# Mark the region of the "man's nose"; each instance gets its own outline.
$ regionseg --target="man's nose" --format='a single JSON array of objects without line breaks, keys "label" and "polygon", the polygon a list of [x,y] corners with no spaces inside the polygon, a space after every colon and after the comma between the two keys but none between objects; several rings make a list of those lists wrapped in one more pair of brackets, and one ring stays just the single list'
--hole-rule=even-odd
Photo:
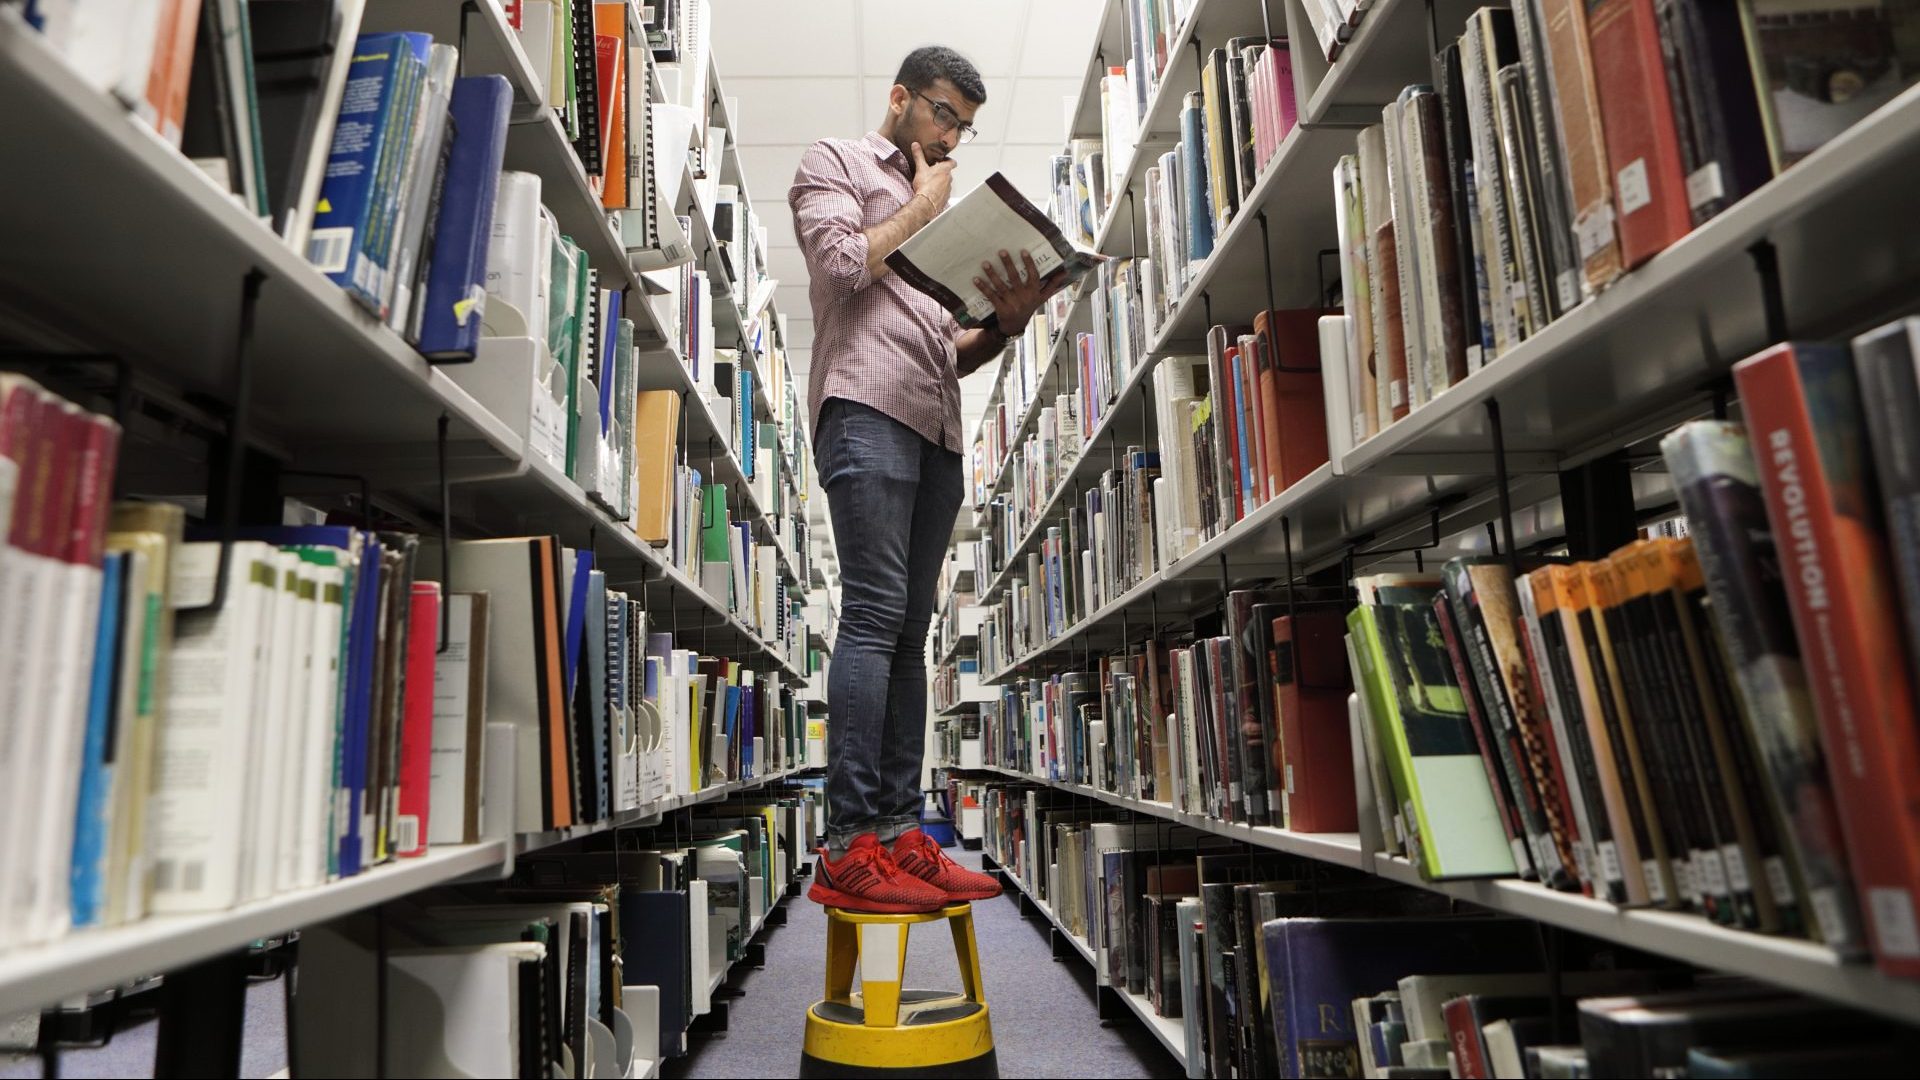
[{"label": "man's nose", "polygon": [[939,140],[946,152],[950,154],[959,146],[959,136],[957,128],[952,131],[940,133]]}]

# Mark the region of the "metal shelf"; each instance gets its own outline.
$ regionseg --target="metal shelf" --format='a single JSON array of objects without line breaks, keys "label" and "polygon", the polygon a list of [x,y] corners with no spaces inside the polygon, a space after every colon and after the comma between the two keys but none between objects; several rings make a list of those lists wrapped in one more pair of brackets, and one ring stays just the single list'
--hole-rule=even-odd
[{"label": "metal shelf", "polygon": [[1022,782],[1063,790],[1249,844],[1358,869],[1398,883],[1437,892],[1496,911],[1519,916],[1704,967],[1751,976],[1804,993],[1911,1023],[1920,1023],[1920,982],[1890,978],[1866,963],[1847,963],[1819,943],[1720,926],[1697,914],[1645,909],[1626,909],[1576,893],[1558,891],[1514,878],[1429,882],[1404,858],[1364,852],[1356,834],[1298,834],[1284,829],[1259,828],[1178,812],[1167,804],[1131,799],[1087,786],[1043,779],[1002,767],[985,766],[980,769]]},{"label": "metal shelf", "polygon": [[1105,985],[1126,1003],[1144,1025],[1184,1069],[1186,1061],[1184,1020],[1160,1016],[1143,995],[1134,994],[1125,987],[1116,987],[1106,983],[1104,973],[1099,971],[1095,952],[1086,940],[1068,930],[1045,901],[1038,898],[1021,878],[989,855],[985,856],[998,866],[1004,879],[1014,885],[1048,920],[1068,941],[1079,955],[1095,968],[1095,976],[1100,985]]}]

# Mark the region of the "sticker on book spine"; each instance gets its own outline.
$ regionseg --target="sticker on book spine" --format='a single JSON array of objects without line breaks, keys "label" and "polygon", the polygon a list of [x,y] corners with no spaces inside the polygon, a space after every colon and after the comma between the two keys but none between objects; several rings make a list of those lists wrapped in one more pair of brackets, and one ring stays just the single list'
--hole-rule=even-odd
[{"label": "sticker on book spine", "polygon": [[1859,944],[1852,936],[1843,901],[1834,887],[1809,889],[1809,898],[1821,936],[1827,945],[1836,949],[1851,949]]},{"label": "sticker on book spine", "polygon": [[1686,180],[1686,185],[1690,208],[1697,209],[1714,200],[1724,198],[1725,191],[1720,164],[1716,162],[1709,162],[1689,175]]},{"label": "sticker on book spine", "polygon": [[1736,844],[1726,844],[1721,849],[1721,857],[1724,862],[1728,884],[1734,893],[1746,893],[1752,891],[1752,881],[1747,871],[1743,854]]},{"label": "sticker on book spine", "polygon": [[1667,894],[1665,886],[1665,877],[1661,871],[1661,865],[1657,859],[1643,860],[1642,870],[1650,901],[1663,906],[1667,901]]},{"label": "sticker on book spine", "polygon": [[1581,261],[1585,262],[1595,258],[1614,242],[1613,220],[1614,216],[1611,205],[1603,203],[1580,217],[1575,226],[1575,234]]},{"label": "sticker on book spine", "polygon": [[[1762,859],[1762,866],[1768,888],[1777,901],[1784,904],[1792,902],[1794,891],[1790,875],[1784,858],[1777,856],[1770,856]],[[1816,894],[1824,890],[1810,890]]]},{"label": "sticker on book spine", "polygon": [[1651,204],[1652,199],[1647,165],[1644,158],[1639,158],[1618,170],[1616,176],[1616,189],[1622,215],[1630,215]]},{"label": "sticker on book spine", "polygon": [[1623,867],[1619,858],[1617,846],[1613,841],[1607,841],[1598,845],[1598,854],[1602,879],[1609,883],[1621,882],[1624,878]]},{"label": "sticker on book spine", "polygon": [[1917,924],[1912,896],[1904,889],[1898,888],[1877,887],[1868,889],[1868,908],[1871,914],[1878,954],[1884,958],[1889,957],[1904,959],[1920,958],[1920,924]]}]

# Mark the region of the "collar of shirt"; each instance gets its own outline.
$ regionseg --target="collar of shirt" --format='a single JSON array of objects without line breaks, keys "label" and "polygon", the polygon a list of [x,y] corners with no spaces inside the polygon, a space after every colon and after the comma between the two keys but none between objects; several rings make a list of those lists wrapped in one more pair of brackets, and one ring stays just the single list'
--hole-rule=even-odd
[{"label": "collar of shirt", "polygon": [[903,175],[907,174],[907,155],[889,140],[875,131],[869,131],[863,139],[864,144],[875,153],[876,157],[883,163],[892,167]]}]

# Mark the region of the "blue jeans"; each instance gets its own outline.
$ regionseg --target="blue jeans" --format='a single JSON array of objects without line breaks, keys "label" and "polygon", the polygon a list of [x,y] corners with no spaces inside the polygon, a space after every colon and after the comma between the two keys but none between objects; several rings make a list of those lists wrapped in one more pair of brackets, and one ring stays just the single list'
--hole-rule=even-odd
[{"label": "blue jeans", "polygon": [[859,834],[874,832],[885,843],[918,825],[927,695],[925,651],[939,572],[964,493],[963,459],[874,408],[835,397],[822,405],[814,438],[816,465],[828,499],[841,571],[841,612],[828,683],[829,715],[827,797],[829,850],[837,858]]}]

